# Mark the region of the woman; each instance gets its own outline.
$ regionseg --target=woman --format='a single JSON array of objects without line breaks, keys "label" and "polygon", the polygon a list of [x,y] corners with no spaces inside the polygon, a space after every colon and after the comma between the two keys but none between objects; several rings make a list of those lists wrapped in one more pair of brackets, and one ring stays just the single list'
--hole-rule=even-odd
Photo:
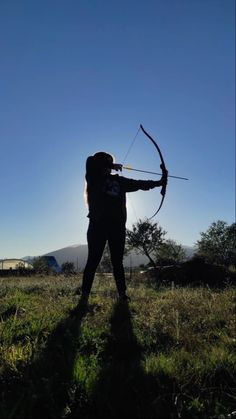
[{"label": "woman", "polygon": [[126,293],[125,272],[124,274],[123,260],[126,232],[125,227],[127,215],[126,208],[126,193],[141,190],[147,190],[164,185],[162,179],[158,181],[148,180],[136,180],[124,177],[117,174],[112,175],[111,170],[122,171],[122,165],[113,163],[113,158],[110,154],[103,152],[99,152],[89,157],[86,162],[86,193],[89,212],[89,224],[87,233],[88,249],[88,257],[83,276],[82,289],[82,299],[87,301],[92,285],[97,267],[102,257],[106,243],[108,242],[116,285],[120,300],[128,300]]}]

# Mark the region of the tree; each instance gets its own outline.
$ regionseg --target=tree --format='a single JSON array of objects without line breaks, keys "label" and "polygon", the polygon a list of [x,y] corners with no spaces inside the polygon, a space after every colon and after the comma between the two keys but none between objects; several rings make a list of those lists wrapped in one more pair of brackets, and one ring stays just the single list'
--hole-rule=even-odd
[{"label": "tree", "polygon": [[162,243],[156,251],[155,253],[158,263],[162,265],[174,265],[180,263],[182,263],[186,257],[185,251],[182,246],[178,244],[173,240],[169,239]]},{"label": "tree", "polygon": [[36,273],[46,275],[50,274],[52,270],[48,265],[46,261],[43,257],[39,256],[41,257],[35,257],[32,262],[34,270]]},{"label": "tree", "polygon": [[154,260],[153,255],[157,250],[157,249],[163,242],[163,238],[166,233],[161,227],[156,224],[158,223],[153,223],[148,219],[143,221],[139,219],[137,222],[132,225],[132,230],[127,230],[127,243],[130,249],[134,249],[138,250],[143,254],[147,256],[152,267],[156,268],[156,264]]},{"label": "tree", "polygon": [[197,256],[203,257],[209,263],[227,266],[233,265],[234,267],[236,264],[236,248],[235,243],[236,223],[229,225],[225,222],[221,220],[212,223],[206,232],[200,232],[201,238],[196,244],[197,246]]},{"label": "tree", "polygon": [[67,261],[62,264],[61,269],[62,273],[67,276],[74,275],[76,273],[74,263],[72,262]]}]

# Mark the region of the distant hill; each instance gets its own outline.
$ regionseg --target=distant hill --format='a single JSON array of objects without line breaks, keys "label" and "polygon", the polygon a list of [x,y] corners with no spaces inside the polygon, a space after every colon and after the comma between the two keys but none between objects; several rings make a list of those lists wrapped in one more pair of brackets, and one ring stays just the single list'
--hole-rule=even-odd
[{"label": "distant hill", "polygon": [[[54,256],[56,259],[59,265],[61,265],[65,262],[73,262],[76,269],[80,270],[84,269],[86,263],[88,250],[87,249],[87,245],[73,245],[57,250],[51,252],[46,254],[46,256]],[[124,267],[136,267],[142,265],[146,265],[149,261],[147,257],[139,253],[138,254],[133,251],[130,254],[124,257]],[[192,247],[186,246],[182,246],[186,252],[186,257],[188,258],[192,257],[194,251]]]},{"label": "distant hill", "polygon": [[[87,245],[73,245],[75,246],[70,246],[57,250],[51,252],[46,254],[45,256],[54,256],[56,259],[59,265],[61,265],[65,262],[73,262],[76,269],[83,270],[85,266],[87,260],[87,256],[88,252]],[[135,252],[131,252],[128,256],[124,257],[124,267],[130,267],[130,266],[134,267],[138,266],[142,264],[147,264],[149,259],[145,256],[140,254],[136,254]]]},{"label": "distant hill", "polygon": [[[41,256],[55,256],[56,260],[60,266],[66,262],[70,262],[74,263],[75,268],[81,271],[84,269],[86,263],[87,257],[88,252],[86,243],[83,245],[74,245],[59,249],[48,253]],[[124,265],[126,268],[131,267],[136,267],[141,265],[145,265],[149,262],[147,257],[139,253],[132,251],[128,255],[124,257]],[[188,259],[192,257],[194,252],[193,248],[189,246],[183,246],[186,253],[186,258]],[[21,258],[28,261],[32,261],[33,256],[28,256]]]}]

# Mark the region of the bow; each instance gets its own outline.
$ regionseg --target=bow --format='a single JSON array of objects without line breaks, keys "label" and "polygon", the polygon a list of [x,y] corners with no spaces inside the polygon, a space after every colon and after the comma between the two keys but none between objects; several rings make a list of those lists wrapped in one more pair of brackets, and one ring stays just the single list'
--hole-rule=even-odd
[{"label": "bow", "polygon": [[158,208],[156,211],[149,219],[152,219],[160,210],[164,201],[165,196],[166,192],[167,182],[168,174],[163,157],[163,156],[159,147],[155,141],[145,130],[142,125],[141,123],[140,126],[140,127],[144,134],[148,137],[155,147],[159,154],[161,161],[160,167],[162,171],[162,179],[164,182],[160,192],[162,196],[162,199]]}]

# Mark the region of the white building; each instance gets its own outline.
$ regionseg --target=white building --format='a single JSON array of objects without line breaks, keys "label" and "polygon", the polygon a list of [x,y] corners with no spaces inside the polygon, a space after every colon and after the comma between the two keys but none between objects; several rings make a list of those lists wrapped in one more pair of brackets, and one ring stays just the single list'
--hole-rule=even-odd
[{"label": "white building", "polygon": [[4,259],[0,260],[0,271],[3,270],[16,270],[20,268],[28,269],[32,269],[34,267],[30,263],[21,259],[17,259],[13,258],[14,259]]}]

